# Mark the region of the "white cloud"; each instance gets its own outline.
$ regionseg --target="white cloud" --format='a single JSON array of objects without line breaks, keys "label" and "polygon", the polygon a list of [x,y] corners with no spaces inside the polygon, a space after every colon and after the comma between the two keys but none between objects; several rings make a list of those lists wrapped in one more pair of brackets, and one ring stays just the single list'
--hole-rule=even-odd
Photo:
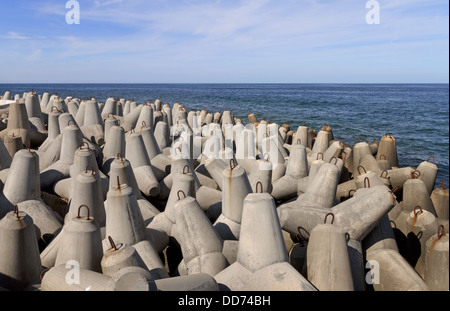
[{"label": "white cloud", "polygon": [[14,31],[10,31],[5,35],[1,36],[2,38],[9,39],[25,40],[30,39],[29,37],[21,35],[21,34]]}]

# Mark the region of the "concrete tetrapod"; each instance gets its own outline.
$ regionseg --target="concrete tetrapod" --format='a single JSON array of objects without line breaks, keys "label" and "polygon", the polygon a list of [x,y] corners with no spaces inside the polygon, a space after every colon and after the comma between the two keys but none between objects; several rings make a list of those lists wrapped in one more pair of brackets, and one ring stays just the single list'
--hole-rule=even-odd
[{"label": "concrete tetrapod", "polygon": [[58,265],[48,270],[43,276],[41,286],[41,291],[148,291],[150,287],[147,279],[141,274],[149,272],[137,267],[126,267],[109,276],[101,273],[77,267],[69,264],[70,265]]},{"label": "concrete tetrapod", "polygon": [[255,161],[257,162],[248,176],[249,182],[251,186],[253,192],[257,192],[256,188],[259,182],[262,186],[263,192],[271,193],[273,189],[272,180],[272,163],[265,159]]},{"label": "concrete tetrapod", "polygon": [[437,214],[439,219],[449,220],[449,189],[445,187],[445,181],[443,181],[441,187],[434,189],[430,197],[435,208]]},{"label": "concrete tetrapod", "polygon": [[176,223],[174,227],[174,236],[180,244],[183,257],[183,261],[186,267],[187,274],[191,274],[206,273],[213,276],[220,272],[228,266],[228,261],[222,253],[223,245],[223,241],[217,233],[209,220],[194,198],[189,196],[180,200],[175,204],[176,214]]},{"label": "concrete tetrapod", "polygon": [[269,160],[272,164],[272,183],[284,176],[286,171],[286,166],[285,159],[281,153],[278,147],[279,143],[277,137],[271,136],[263,139],[261,143],[261,153],[266,157],[267,155]]},{"label": "concrete tetrapod", "polygon": [[239,240],[241,221],[244,200],[247,195],[253,192],[244,169],[232,160],[230,160],[230,166],[226,168],[223,172],[222,206],[222,212],[214,224],[214,227],[219,234],[220,237],[224,240]]},{"label": "concrete tetrapod", "polygon": [[0,196],[0,219],[6,214],[14,209],[14,205],[18,204],[22,211],[26,212],[34,221],[35,226],[39,228],[40,234],[37,238],[46,234],[53,234],[61,228],[62,224],[51,209],[42,201],[41,194],[39,168],[39,162],[38,155],[34,152],[28,149],[24,149],[17,152],[12,162],[8,177],[6,181],[2,192]]},{"label": "concrete tetrapod", "polygon": [[27,113],[28,119],[33,127],[38,131],[42,132],[46,132],[46,130],[40,106],[39,98],[35,92],[31,92],[26,95],[25,100],[25,105]]},{"label": "concrete tetrapod", "polygon": [[112,190],[120,183],[129,185],[133,190],[133,192],[136,198],[143,218],[145,223],[149,222],[154,216],[161,212],[154,206],[148,200],[144,198],[138,186],[131,166],[129,161],[121,157],[117,157],[111,164],[110,171],[110,182],[109,189]]},{"label": "concrete tetrapod", "polygon": [[359,142],[359,139],[356,144],[353,147],[352,154],[352,158],[353,162],[352,165],[352,169],[353,177],[355,178],[360,175],[361,175],[363,171],[358,171],[358,168],[361,164],[361,160],[369,156],[373,158],[373,156],[370,150],[369,145],[369,144],[363,141]]},{"label": "concrete tetrapod", "polygon": [[309,179],[310,183],[308,188],[304,194],[299,195],[295,202],[297,202],[298,206],[315,206],[323,208],[332,208],[335,204],[335,199],[337,186],[339,179],[339,170],[337,166],[333,164],[324,162],[319,168],[313,179]]},{"label": "concrete tetrapod", "polygon": [[242,225],[238,248],[237,261],[219,273],[214,278],[221,287],[234,291],[238,290],[243,291],[302,291],[315,290],[314,286],[309,283],[288,261],[288,255],[285,246],[276,210],[275,202],[269,194],[265,193],[254,193],[246,196],[242,215]]},{"label": "concrete tetrapod", "polygon": [[135,244],[133,247],[137,252],[140,258],[145,265],[145,269],[149,271],[150,277],[155,280],[158,279],[168,278],[169,276],[164,266],[158,253],[151,242],[147,240],[145,240]]},{"label": "concrete tetrapod", "polygon": [[108,191],[107,200],[105,204],[106,216],[106,236],[113,236],[115,240],[131,246],[143,240],[147,239],[147,233],[143,218],[136,198],[131,187],[130,187],[125,184],[121,184],[116,187]]},{"label": "concrete tetrapod", "polygon": [[[403,201],[402,205],[402,209],[408,212],[412,212],[416,206],[420,206],[424,210],[429,212],[435,216],[437,216],[437,214],[425,184],[422,180],[416,179],[413,175],[413,178],[406,181],[403,186]],[[414,173],[411,174],[414,175]]]},{"label": "concrete tetrapod", "polygon": [[176,203],[183,196],[190,196],[194,197],[196,196],[194,179],[192,175],[193,174],[189,172],[189,168],[186,164],[185,168],[186,170],[182,173],[174,173],[173,184],[170,191],[169,197],[166,203],[165,210],[161,213],[155,216],[151,222],[147,227],[156,230],[165,232],[169,236],[173,236],[173,226],[176,222],[177,208]]},{"label": "concrete tetrapod", "polygon": [[40,260],[36,234],[33,221],[31,217],[16,207],[15,210],[8,213],[0,221],[0,287],[12,290],[23,290],[38,278],[42,269]]},{"label": "concrete tetrapod", "polygon": [[10,134],[14,133],[15,136],[21,137],[23,146],[27,146],[29,143],[32,146],[39,146],[44,142],[47,137],[47,133],[42,133],[35,129],[31,128],[26,109],[25,103],[14,102],[9,107],[9,113],[7,127],[0,132],[0,138],[4,141],[4,137]]},{"label": "concrete tetrapod", "polygon": [[123,128],[115,125],[110,128],[108,134],[105,144],[103,148],[103,163],[102,168],[105,174],[108,174],[109,170],[109,165],[118,154],[125,155],[125,145],[126,147],[125,138],[125,132]]},{"label": "concrete tetrapod", "polygon": [[130,162],[139,188],[145,195],[149,196],[154,197],[158,195],[160,191],[160,186],[158,181],[152,169],[150,160],[146,151],[142,136],[140,133],[131,133],[126,139],[126,149],[125,156]]},{"label": "concrete tetrapod", "polygon": [[270,194],[277,200],[284,200],[292,198],[297,195],[298,185],[298,180],[307,176],[308,176],[309,172],[307,158],[306,148],[300,144],[296,144],[291,147],[291,151],[288,159],[286,168],[285,175],[272,183],[273,188]]},{"label": "concrete tetrapod", "polygon": [[118,156],[111,164],[110,177],[110,184],[109,188],[114,189],[118,183],[123,183],[128,185],[132,188],[137,200],[143,217],[146,223],[150,219],[156,215],[160,213],[158,209],[151,204],[148,200],[144,198],[141,192],[138,187],[130,162],[126,159]]},{"label": "concrete tetrapod", "polygon": [[[80,205],[78,208],[78,215],[72,218],[64,224],[64,235],[58,250],[55,262],[55,266],[68,263],[75,261],[79,266],[81,268],[98,272],[102,272],[100,263],[103,257],[102,242],[100,228],[92,216],[90,218],[89,207],[86,205]],[[79,212],[83,209],[85,209],[87,213],[87,217],[82,217]]]},{"label": "concrete tetrapod", "polygon": [[381,159],[381,155],[384,155],[386,160],[389,161],[391,167],[398,167],[398,161],[396,144],[395,139],[394,137],[388,134],[387,134],[381,138],[378,149],[376,160],[380,160]]},{"label": "concrete tetrapod", "polygon": [[108,238],[111,248],[105,250],[101,263],[102,272],[104,275],[111,276],[118,272],[120,270],[127,267],[138,267],[146,269],[146,265],[145,264],[140,257],[135,248],[125,243],[116,243],[110,235]]},{"label": "concrete tetrapod", "polygon": [[[72,192],[74,188],[73,184],[79,173],[83,172],[92,171],[97,183],[97,187],[98,193],[97,193],[99,204],[94,205],[103,205],[102,203],[106,196],[108,189],[109,182],[108,177],[99,170],[97,160],[93,151],[85,141],[75,152],[73,163],[69,168],[70,176],[55,183],[53,189],[57,194],[63,198],[69,199],[73,197]],[[95,213],[95,217],[99,221],[99,225],[105,218],[99,214]]]},{"label": "concrete tetrapod", "polygon": [[[74,175],[71,185],[73,189],[73,194],[70,199],[68,205],[69,209],[65,217],[65,222],[76,217],[87,217],[88,214],[92,215],[95,222],[99,227],[105,227],[106,215],[104,202],[102,196],[99,196],[100,191],[99,187],[98,178],[94,171],[86,169],[86,171],[80,173],[75,177]],[[79,206],[83,205],[90,207],[89,209],[83,209],[81,216]]]},{"label": "concrete tetrapod", "polygon": [[410,245],[416,244],[418,249],[411,249],[410,252],[413,257],[409,259],[411,264],[419,274],[423,277],[425,270],[426,243],[438,230],[439,226],[435,216],[431,213],[418,206],[411,212],[410,212],[406,221],[406,234],[409,241]]},{"label": "concrete tetrapod", "polygon": [[152,107],[148,103],[144,105],[143,105],[138,118],[136,122],[136,128],[140,128],[142,126],[149,127],[154,130],[154,112]]},{"label": "concrete tetrapod", "polygon": [[[421,162],[417,168],[416,170],[420,172],[420,174],[419,179],[423,181],[426,186],[427,192],[428,190],[428,195],[431,195],[435,185],[438,168],[436,164],[435,163],[435,157],[431,156],[430,156],[427,161]],[[432,158],[433,162],[429,162]]]},{"label": "concrete tetrapod", "polygon": [[306,204],[299,204],[299,202],[291,202],[283,204],[278,207],[278,213],[281,225],[283,229],[292,234],[297,234],[299,227],[308,234],[316,225],[322,223],[325,215],[330,212],[335,215],[335,224],[344,229],[349,235],[351,240],[361,241],[380,221],[394,206],[394,198],[392,192],[386,186],[377,186],[370,188],[364,188],[358,189],[353,197],[341,203],[330,208],[318,205]]},{"label": "concrete tetrapod", "polygon": [[449,291],[449,238],[446,234],[443,226],[440,226],[437,234],[433,235],[426,243],[425,268],[424,279],[426,284],[434,291]]},{"label": "concrete tetrapod", "polygon": [[2,141],[0,138],[0,171],[6,168],[9,168],[12,159],[17,151],[23,149],[23,146],[22,141],[20,137],[16,137],[14,133],[13,133],[6,135]]},{"label": "concrete tetrapod", "polygon": [[71,125],[64,128],[62,135],[62,142],[60,155],[60,159],[41,171],[40,175],[41,181],[41,189],[48,192],[51,192],[55,183],[63,179],[70,177],[70,167],[73,163],[76,150],[80,147],[83,142],[82,134],[77,125]]},{"label": "concrete tetrapod", "polygon": [[390,249],[377,249],[367,253],[367,260],[370,265],[372,278],[373,279],[369,280],[372,284],[375,291],[429,291],[429,288],[421,277],[401,254],[397,251]]},{"label": "concrete tetrapod", "polygon": [[[334,219],[334,215],[330,213],[326,215],[324,224],[319,224],[314,227],[310,234],[307,250],[307,271],[308,279],[319,291],[353,291],[354,289],[349,255],[347,247],[346,232],[338,226],[333,225]],[[326,223],[329,216],[332,216],[331,224]]]}]

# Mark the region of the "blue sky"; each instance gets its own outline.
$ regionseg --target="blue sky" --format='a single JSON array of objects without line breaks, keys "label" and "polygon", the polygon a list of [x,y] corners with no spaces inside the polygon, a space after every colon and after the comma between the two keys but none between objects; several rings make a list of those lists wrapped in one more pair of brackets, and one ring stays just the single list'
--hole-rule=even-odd
[{"label": "blue sky", "polygon": [[80,7],[80,24],[66,24],[66,0],[1,1],[0,38],[0,83],[105,82],[146,83],[210,82],[253,83],[448,83],[449,71],[449,4],[448,0],[380,0],[380,25],[366,24],[366,0],[117,0],[78,0]]}]

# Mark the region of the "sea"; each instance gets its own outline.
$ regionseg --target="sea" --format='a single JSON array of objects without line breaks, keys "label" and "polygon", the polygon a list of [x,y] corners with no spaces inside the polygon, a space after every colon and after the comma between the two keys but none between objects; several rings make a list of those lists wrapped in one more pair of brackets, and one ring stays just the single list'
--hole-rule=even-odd
[{"label": "sea", "polygon": [[0,95],[8,90],[14,95],[34,90],[39,95],[47,91],[52,94],[57,93],[62,97],[71,96],[81,98],[95,97],[99,101],[105,101],[110,96],[133,100],[140,104],[158,99],[170,105],[181,103],[188,111],[205,109],[209,112],[231,111],[235,117],[243,120],[244,124],[248,122],[247,116],[252,112],[259,120],[263,119],[280,125],[287,124],[294,130],[302,124],[319,131],[326,122],[331,127],[335,138],[352,145],[362,138],[367,142],[378,141],[387,133],[395,138],[400,168],[410,166],[415,168],[423,161],[434,161],[438,168],[436,188],[444,182],[447,188],[449,184],[449,84],[0,84]]}]

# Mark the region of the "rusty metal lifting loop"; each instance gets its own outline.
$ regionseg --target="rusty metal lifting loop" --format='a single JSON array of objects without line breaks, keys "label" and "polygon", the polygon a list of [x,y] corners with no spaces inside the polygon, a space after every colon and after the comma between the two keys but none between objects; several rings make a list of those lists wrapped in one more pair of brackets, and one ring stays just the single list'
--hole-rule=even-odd
[{"label": "rusty metal lifting loop", "polygon": [[67,125],[68,126],[69,126],[71,122],[72,122],[75,127],[76,125],[76,124],[75,120],[72,119],[68,120]]},{"label": "rusty metal lifting loop", "polygon": [[383,154],[381,155],[380,155],[379,159],[382,160],[387,160],[386,156]]},{"label": "rusty metal lifting loop", "polygon": [[428,163],[430,160],[431,159],[433,159],[433,162],[431,163],[435,164],[435,157],[434,156],[430,156],[427,160]]},{"label": "rusty metal lifting loop", "polygon": [[186,195],[184,191],[182,190],[180,190],[177,192],[178,200],[181,200],[180,195],[181,192],[184,196],[183,200],[185,197],[186,199]]},{"label": "rusty metal lifting loop", "polygon": [[342,159],[345,164],[346,161],[347,153],[344,151],[342,151],[343,156]]},{"label": "rusty metal lifting loop", "polygon": [[301,140],[299,137],[296,142],[297,145],[301,145]]},{"label": "rusty metal lifting loop", "polygon": [[19,216],[19,212],[18,205],[15,205],[14,208],[14,212],[16,215],[17,219],[21,218]]},{"label": "rusty metal lifting loop", "polygon": [[438,239],[439,241],[442,237],[446,236],[445,229],[444,225],[440,225],[438,229]]},{"label": "rusty metal lifting loop", "polygon": [[359,174],[362,175],[360,171],[360,168],[362,168],[363,169],[365,174],[367,173],[366,169],[362,166],[360,164],[360,166],[359,165],[357,169]]},{"label": "rusty metal lifting loop", "polygon": [[411,179],[418,179],[421,175],[420,171],[416,170],[413,170],[415,171],[412,171],[410,175],[411,175]]},{"label": "rusty metal lifting loop", "polygon": [[331,224],[335,223],[334,222],[335,216],[333,213],[330,213],[326,214],[324,221],[324,224],[328,223],[327,222],[328,216],[332,216],[332,219]]},{"label": "rusty metal lifting loop", "polygon": [[95,170],[92,165],[87,165],[85,171],[85,173],[88,173],[88,169],[89,170],[92,172],[91,175],[95,175]]},{"label": "rusty metal lifting loop", "polygon": [[399,190],[399,186],[398,185],[396,186],[390,191],[389,192],[391,195],[393,199],[393,204],[395,204],[396,197],[394,193],[398,191]]},{"label": "rusty metal lifting loop", "polygon": [[[370,188],[370,181],[368,177],[365,177],[364,180],[364,188]],[[368,187],[366,187],[366,180],[367,182]]]},{"label": "rusty metal lifting loop", "polygon": [[442,190],[445,190],[445,180],[443,181],[441,186]]},{"label": "rusty metal lifting loop", "polygon": [[260,185],[261,192],[259,193],[263,193],[263,186],[261,182],[259,180],[256,184],[256,193],[258,193],[258,185]]},{"label": "rusty metal lifting loop", "polygon": [[[181,147],[176,147],[176,149],[175,150],[177,151],[177,150],[179,150],[179,153],[178,154],[182,154],[182,150]],[[176,153],[177,154],[177,153]]]},{"label": "rusty metal lifting loop", "polygon": [[356,143],[359,143],[360,138],[362,143],[363,141],[364,143],[364,139],[362,137],[358,137]]},{"label": "rusty metal lifting loop", "polygon": [[118,249],[114,241],[111,236],[108,236],[108,239],[112,248],[116,251],[118,250]]},{"label": "rusty metal lifting loop", "polygon": [[349,196],[351,196],[351,193],[354,192],[356,193],[356,190],[353,189],[349,190],[348,195]]},{"label": "rusty metal lifting loop", "polygon": [[[383,170],[380,175],[380,178],[388,178],[388,174],[387,170]],[[383,177],[383,175],[385,172],[385,177]]]},{"label": "rusty metal lifting loop", "polygon": [[[190,170],[189,165],[185,165],[183,168],[183,174],[189,174],[190,172]],[[187,167],[187,172],[185,171],[186,169]]]},{"label": "rusty metal lifting loop", "polygon": [[78,209],[77,219],[78,217],[78,219],[82,218],[80,216],[80,212],[82,207],[85,207],[87,211],[87,218],[85,219],[90,220],[90,210],[88,206],[83,204],[84,205],[80,205]]},{"label": "rusty metal lifting loop", "polygon": [[235,170],[234,169],[237,165],[235,160],[234,159],[230,159],[230,166],[231,170]]},{"label": "rusty metal lifting loop", "polygon": [[[414,213],[416,217],[422,214],[423,214],[423,210],[420,206],[416,206],[414,209]],[[419,211],[421,212],[417,212],[417,209],[421,210]]]},{"label": "rusty metal lifting loop", "polygon": [[56,112],[60,112],[60,111],[57,106],[52,106],[50,112],[54,112],[54,109],[52,108],[56,108]]},{"label": "rusty metal lifting loop", "polygon": [[143,120],[141,124],[141,129],[145,127],[147,127],[147,125],[145,121]]},{"label": "rusty metal lifting loop", "polygon": [[[84,150],[90,150],[89,144],[87,142],[83,142],[83,144],[82,142],[79,148],[82,150],[86,149]],[[82,148],[85,146],[86,146],[86,148]]]},{"label": "rusty metal lifting loop", "polygon": [[323,153],[319,152],[317,155],[316,160],[319,160],[319,155],[321,155],[321,160],[325,160],[324,159]]},{"label": "rusty metal lifting loop", "polygon": [[329,163],[332,163],[330,162],[334,159],[335,160],[334,165],[337,165],[338,159],[334,156],[330,159]]}]

